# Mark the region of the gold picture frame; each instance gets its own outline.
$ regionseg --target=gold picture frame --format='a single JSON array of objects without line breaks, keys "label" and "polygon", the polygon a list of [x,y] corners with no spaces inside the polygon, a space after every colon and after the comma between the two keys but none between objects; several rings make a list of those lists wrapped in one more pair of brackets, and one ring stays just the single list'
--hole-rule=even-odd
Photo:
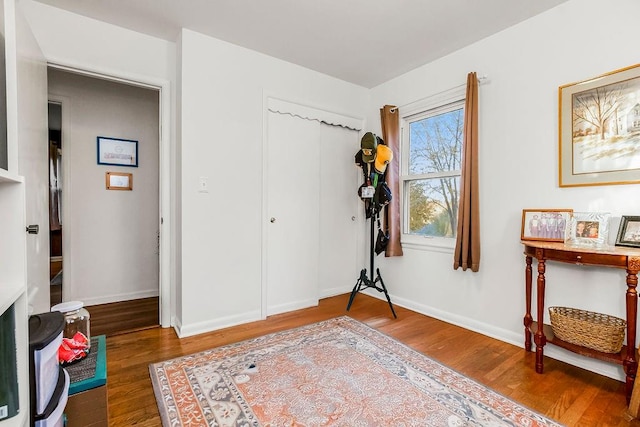
[{"label": "gold picture frame", "polygon": [[115,190],[132,191],[133,182],[133,178],[131,173],[110,172],[106,172],[106,190]]},{"label": "gold picture frame", "polygon": [[523,209],[522,213],[521,236],[521,240],[531,240],[557,242],[563,242],[565,238],[565,232],[566,226],[572,215],[573,209]]},{"label": "gold picture frame", "polygon": [[587,80],[559,87],[559,187],[567,187],[624,184],[640,183],[640,63]]}]

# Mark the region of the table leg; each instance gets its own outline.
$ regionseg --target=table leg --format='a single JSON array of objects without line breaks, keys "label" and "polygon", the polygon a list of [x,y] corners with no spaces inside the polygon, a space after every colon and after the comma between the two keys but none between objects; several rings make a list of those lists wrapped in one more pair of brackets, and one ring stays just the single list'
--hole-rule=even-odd
[{"label": "table leg", "polygon": [[532,333],[530,328],[533,321],[531,313],[532,284],[532,256],[526,256],[525,279],[525,288],[526,310],[524,318],[524,322],[525,346],[525,350],[529,352],[532,350],[532,341],[531,337]]},{"label": "table leg", "polygon": [[535,332],[534,339],[536,346],[536,373],[543,373],[543,350],[546,340],[543,329],[544,323],[544,306],[545,284],[545,261],[541,254],[536,257],[538,262],[537,293],[537,331]]},{"label": "table leg", "polygon": [[627,353],[623,365],[626,375],[626,384],[625,384],[627,403],[629,403],[631,396],[638,366],[635,343],[636,331],[637,307],[637,289],[638,279],[637,274],[640,267],[640,258],[630,257],[628,260],[627,275],[626,280],[627,286],[626,299],[627,335]]}]

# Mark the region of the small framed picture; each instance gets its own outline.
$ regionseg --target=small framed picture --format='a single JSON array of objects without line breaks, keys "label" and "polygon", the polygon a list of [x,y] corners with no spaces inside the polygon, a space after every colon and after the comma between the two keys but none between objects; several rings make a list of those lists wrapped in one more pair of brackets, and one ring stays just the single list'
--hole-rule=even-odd
[{"label": "small framed picture", "polygon": [[106,190],[117,190],[132,191],[132,181],[133,181],[131,173],[106,172]]},{"label": "small framed picture", "polygon": [[625,246],[629,247],[640,248],[640,216],[622,216],[615,244],[617,246]]},{"label": "small framed picture", "polygon": [[566,225],[571,216],[573,210],[569,209],[523,209],[522,214],[521,240],[530,240],[553,241],[561,242],[564,241],[565,231]]},{"label": "small framed picture", "polygon": [[565,244],[572,246],[593,247],[605,247],[607,243],[610,213],[584,212],[574,212],[566,229],[565,240]]},{"label": "small framed picture", "polygon": [[138,141],[114,138],[110,138],[98,136],[97,139],[97,164],[120,166],[138,167]]}]

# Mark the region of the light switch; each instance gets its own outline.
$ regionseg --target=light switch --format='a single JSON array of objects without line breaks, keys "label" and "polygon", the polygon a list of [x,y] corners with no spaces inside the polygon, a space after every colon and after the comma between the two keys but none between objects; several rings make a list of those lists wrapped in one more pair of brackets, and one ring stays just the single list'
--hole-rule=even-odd
[{"label": "light switch", "polygon": [[202,193],[207,193],[209,192],[208,181],[208,177],[200,177],[199,180],[198,191]]}]

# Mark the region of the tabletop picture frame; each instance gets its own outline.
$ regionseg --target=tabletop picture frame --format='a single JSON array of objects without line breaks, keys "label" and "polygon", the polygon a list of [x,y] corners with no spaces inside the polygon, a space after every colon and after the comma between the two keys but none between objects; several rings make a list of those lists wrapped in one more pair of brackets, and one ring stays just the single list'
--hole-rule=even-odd
[{"label": "tabletop picture frame", "polygon": [[615,244],[615,246],[623,246],[627,247],[640,248],[640,216],[622,216]]},{"label": "tabletop picture frame", "polygon": [[640,63],[632,66],[607,73],[588,80],[569,84],[559,87],[559,187],[566,187],[623,184],[640,183],[640,151],[635,149],[640,143],[640,104],[636,99],[636,95],[640,90]]},{"label": "tabletop picture frame", "polygon": [[522,213],[521,234],[521,240],[531,240],[555,242],[564,242],[566,226],[573,212],[573,209],[523,209]]},{"label": "tabletop picture frame", "polygon": [[138,141],[125,139],[97,136],[97,163],[100,165],[124,166],[131,167],[138,167]]},{"label": "tabletop picture frame", "polygon": [[570,246],[600,248],[607,245],[610,214],[605,212],[574,212],[570,220],[566,229],[565,240],[565,244]]}]

